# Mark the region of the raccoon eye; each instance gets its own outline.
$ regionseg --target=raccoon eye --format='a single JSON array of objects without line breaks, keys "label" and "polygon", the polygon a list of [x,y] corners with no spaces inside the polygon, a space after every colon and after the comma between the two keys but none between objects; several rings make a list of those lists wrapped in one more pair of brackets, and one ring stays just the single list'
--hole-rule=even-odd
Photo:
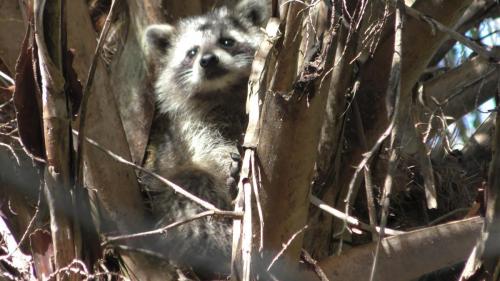
[{"label": "raccoon eye", "polygon": [[187,57],[192,58],[195,56],[196,56],[196,55],[198,51],[198,47],[197,47],[190,49],[187,53]]},{"label": "raccoon eye", "polygon": [[226,48],[230,48],[234,46],[235,44],[235,40],[231,38],[221,38],[219,39],[219,43],[222,47]]}]

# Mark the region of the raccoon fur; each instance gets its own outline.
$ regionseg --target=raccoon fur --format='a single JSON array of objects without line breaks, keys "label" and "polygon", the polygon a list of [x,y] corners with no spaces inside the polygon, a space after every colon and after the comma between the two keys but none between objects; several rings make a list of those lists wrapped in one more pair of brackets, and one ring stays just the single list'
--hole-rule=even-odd
[{"label": "raccoon fur", "polygon": [[[263,38],[259,26],[265,18],[265,4],[246,1],[232,9],[222,7],[204,15],[183,19],[174,26],[163,24],[149,26],[144,33],[144,46],[148,61],[155,66],[154,92],[156,101],[156,117],[153,125],[157,133],[151,136],[146,167],[179,185],[190,192],[224,210],[231,209],[231,197],[228,185],[234,185],[235,177],[238,172],[239,152],[238,146],[242,138],[246,124],[245,106],[248,80],[255,51]],[[168,257],[182,266],[190,267],[201,276],[216,272],[224,276],[230,273],[230,265],[232,234],[232,224],[230,220],[212,219],[208,218],[191,222],[168,232],[159,239],[161,250]],[[151,199],[151,208],[157,228],[190,217],[205,210],[197,204],[174,192],[167,186],[146,176],[143,181]]]}]

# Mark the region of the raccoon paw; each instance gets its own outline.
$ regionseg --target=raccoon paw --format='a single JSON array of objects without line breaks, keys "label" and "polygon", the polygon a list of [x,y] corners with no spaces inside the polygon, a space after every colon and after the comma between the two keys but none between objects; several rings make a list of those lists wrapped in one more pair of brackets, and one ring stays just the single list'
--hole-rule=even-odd
[{"label": "raccoon paw", "polygon": [[231,158],[232,160],[230,166],[229,172],[230,172],[228,177],[226,180],[226,185],[227,187],[230,191],[232,198],[235,198],[237,193],[237,185],[238,183],[241,166],[241,157],[239,154],[235,153],[230,153]]}]

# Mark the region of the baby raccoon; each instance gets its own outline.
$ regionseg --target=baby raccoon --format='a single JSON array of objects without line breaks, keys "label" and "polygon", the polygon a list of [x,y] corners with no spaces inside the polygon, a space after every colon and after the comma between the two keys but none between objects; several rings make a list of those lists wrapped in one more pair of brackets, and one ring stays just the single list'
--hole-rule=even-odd
[{"label": "baby raccoon", "polygon": [[[190,192],[224,210],[231,209],[231,198],[228,186],[234,184],[234,176],[238,172],[239,152],[238,148],[246,123],[245,106],[248,80],[255,51],[262,38],[259,26],[265,18],[265,4],[253,3],[245,1],[233,10],[223,7],[201,16],[183,19],[174,26],[164,24],[148,26],[144,35],[145,51],[149,61],[156,66],[154,89],[157,107],[157,116],[153,124],[156,132],[151,138],[149,148],[150,155],[146,165],[150,169],[179,185]],[[201,276],[216,272],[225,275],[229,274],[232,236],[231,220],[205,219],[191,222],[168,232],[159,241],[165,254],[180,265],[190,267]],[[163,184],[146,176],[144,183],[151,197],[151,207],[158,227],[187,218],[205,210],[199,205],[174,192]]]}]

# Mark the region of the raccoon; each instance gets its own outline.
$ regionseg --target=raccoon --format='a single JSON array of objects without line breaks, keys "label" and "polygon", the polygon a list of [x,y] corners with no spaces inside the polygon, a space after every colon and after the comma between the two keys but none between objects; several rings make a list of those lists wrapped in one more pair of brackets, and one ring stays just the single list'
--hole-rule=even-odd
[{"label": "raccoon", "polygon": [[[144,45],[147,58],[155,67],[154,90],[157,114],[153,126],[157,132],[151,137],[146,167],[178,184],[190,192],[222,209],[231,209],[230,186],[234,186],[240,156],[238,147],[246,125],[245,105],[248,80],[255,51],[262,39],[260,27],[266,16],[265,3],[245,1],[233,9],[222,7],[203,15],[180,20],[175,26],[163,24],[149,26],[144,32]],[[215,272],[227,276],[230,272],[232,229],[231,220],[206,219],[191,222],[169,232],[158,240],[166,256],[183,266],[191,267],[201,277]],[[190,217],[204,210],[200,206],[177,194],[167,187],[151,178],[145,177],[143,181],[150,196],[152,213],[157,227]]]}]

